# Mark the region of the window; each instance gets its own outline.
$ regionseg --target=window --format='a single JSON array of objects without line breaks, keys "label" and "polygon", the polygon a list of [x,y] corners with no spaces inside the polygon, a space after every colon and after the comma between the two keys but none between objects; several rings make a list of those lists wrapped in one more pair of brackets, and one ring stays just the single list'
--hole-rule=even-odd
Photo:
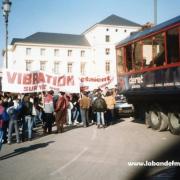
[{"label": "window", "polygon": [[152,52],[153,46],[153,42],[152,38],[148,38],[144,40],[143,39],[142,45],[142,49],[143,61],[143,65],[144,69],[146,67],[150,67],[154,66]]},{"label": "window", "polygon": [[68,56],[72,56],[72,50],[68,50]]},{"label": "window", "polygon": [[31,60],[27,60],[26,63],[26,71],[31,71],[32,67],[32,61]]},{"label": "window", "polygon": [[59,62],[54,62],[54,72],[55,74],[59,74]]},{"label": "window", "polygon": [[142,43],[140,42],[136,42],[135,44],[134,42],[133,51],[133,58],[134,66],[135,70],[140,70],[142,67]]},{"label": "window", "polygon": [[172,29],[168,31],[167,32],[167,58],[168,63],[174,63],[178,62],[179,58],[180,60],[179,43],[179,35],[178,28],[173,28],[175,29]]},{"label": "window", "polygon": [[43,48],[40,49],[40,54],[41,56],[45,56],[45,49]]},{"label": "window", "polygon": [[142,42],[136,42],[134,43],[127,46],[126,46],[125,50],[126,48],[126,60],[127,70],[130,71],[135,70],[139,70],[141,69],[143,65],[142,50]]},{"label": "window", "polygon": [[159,34],[153,37],[149,38],[148,38],[144,40],[142,45],[143,57],[143,66],[146,67],[153,67],[162,66],[165,62],[165,58],[164,41],[164,36],[163,34]]},{"label": "window", "polygon": [[110,73],[110,63],[111,62],[107,61],[105,63],[105,70],[106,74]]},{"label": "window", "polygon": [[127,70],[130,71],[133,69],[132,58],[132,45],[128,45],[127,47],[126,45],[126,58]]},{"label": "window", "polygon": [[108,55],[110,54],[110,48],[106,48],[105,50],[105,54]]},{"label": "window", "polygon": [[54,49],[54,56],[58,57],[59,55],[59,49]]},{"label": "window", "polygon": [[85,75],[86,64],[87,63],[83,62],[82,61],[80,69],[81,73],[81,75]]},{"label": "window", "polygon": [[153,49],[152,54],[153,58],[154,66],[160,66],[164,64],[165,62],[165,57],[164,42],[164,36],[163,34],[159,34],[154,37],[153,38],[153,47],[152,51]]},{"label": "window", "polygon": [[85,51],[83,49],[81,52],[81,57],[84,57],[85,55]]},{"label": "window", "polygon": [[41,71],[45,71],[46,69],[46,62],[45,61],[41,61],[40,64],[40,69]]},{"label": "window", "polygon": [[31,48],[26,48],[26,54],[27,56],[31,55]]},{"label": "window", "polygon": [[105,41],[108,42],[110,42],[110,36],[108,35],[105,36]]},{"label": "window", "polygon": [[72,73],[73,63],[68,63],[67,66],[67,71],[68,73]]},{"label": "window", "polygon": [[117,71],[118,75],[124,72],[125,72],[125,66],[123,61],[124,57],[124,48],[121,48],[117,50]]}]

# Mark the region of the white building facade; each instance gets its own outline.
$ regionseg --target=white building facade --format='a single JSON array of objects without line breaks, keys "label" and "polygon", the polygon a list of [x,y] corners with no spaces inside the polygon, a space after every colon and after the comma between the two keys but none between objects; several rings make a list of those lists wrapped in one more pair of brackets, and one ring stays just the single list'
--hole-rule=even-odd
[{"label": "white building facade", "polygon": [[[38,32],[34,34],[23,39],[13,39],[8,52],[8,68],[23,71],[36,71],[40,70],[59,75],[70,75],[72,74],[78,76],[79,78],[86,77],[103,77],[108,76],[113,77],[113,81],[110,86],[116,85],[116,58],[115,45],[123,39],[130,35],[133,32],[137,31],[142,27],[138,24],[127,20],[115,15],[111,15],[102,21],[89,28],[85,32],[80,35],[63,34]],[[5,66],[5,55],[4,57],[4,68]]]}]

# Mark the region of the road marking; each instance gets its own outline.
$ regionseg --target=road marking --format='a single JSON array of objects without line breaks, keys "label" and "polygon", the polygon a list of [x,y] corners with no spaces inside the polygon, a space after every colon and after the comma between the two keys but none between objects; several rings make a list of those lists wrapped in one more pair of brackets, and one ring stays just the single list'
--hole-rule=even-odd
[{"label": "road marking", "polygon": [[76,155],[73,159],[68,162],[63,166],[54,171],[55,172],[50,173],[51,176],[55,175],[61,172],[61,171],[69,166],[83,155],[88,149],[87,147],[84,147],[80,153]]}]

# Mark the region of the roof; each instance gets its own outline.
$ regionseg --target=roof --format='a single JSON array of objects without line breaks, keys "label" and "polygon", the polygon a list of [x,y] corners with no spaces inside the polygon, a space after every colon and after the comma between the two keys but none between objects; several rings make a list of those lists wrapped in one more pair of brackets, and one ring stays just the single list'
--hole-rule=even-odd
[{"label": "roof", "polygon": [[78,35],[68,34],[54,33],[39,32],[32,34],[33,35],[27,37],[23,39],[14,38],[11,43],[12,45],[17,42],[29,43],[42,44],[49,44],[62,45],[66,45],[83,46],[90,46],[89,42],[88,41],[85,37],[84,35]]},{"label": "roof", "polygon": [[141,26],[141,25],[126,19],[113,14],[109,16],[103,20],[96,24],[110,25],[125,26]]},{"label": "roof", "polygon": [[171,19],[167,21],[153,27],[149,29],[147,29],[143,31],[141,31],[134,33],[125,39],[119,42],[117,45],[118,46],[125,44],[131,41],[136,40],[143,37],[147,36],[153,33],[155,33],[162,29],[163,28],[165,28],[173,25],[177,23],[180,23],[180,16],[178,16],[176,17]]},{"label": "roof", "polygon": [[126,19],[113,14],[109,16],[108,17],[92,26],[83,32],[82,34],[84,34],[88,32],[92,29],[98,25],[107,25],[118,26],[122,26],[137,27],[141,27],[141,25],[139,24]]}]

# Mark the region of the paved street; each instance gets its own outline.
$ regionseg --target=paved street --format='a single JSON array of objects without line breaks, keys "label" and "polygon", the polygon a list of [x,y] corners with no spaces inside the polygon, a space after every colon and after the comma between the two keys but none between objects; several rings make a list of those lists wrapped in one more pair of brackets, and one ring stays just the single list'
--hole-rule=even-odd
[{"label": "paved street", "polygon": [[113,125],[106,128],[97,129],[95,125],[85,128],[78,126],[76,128],[70,129],[61,134],[52,134],[48,136],[40,137],[32,141],[19,144],[4,145],[0,154],[0,180],[32,180],[36,179],[41,180],[106,180],[126,180],[136,170],[135,167],[129,167],[127,162],[134,161],[144,161],[152,158],[155,154],[159,153],[164,149],[171,145],[174,141],[180,140],[178,136],[171,135],[169,131],[163,132],[159,132],[146,128],[144,124],[138,123],[131,118],[126,118]]}]

